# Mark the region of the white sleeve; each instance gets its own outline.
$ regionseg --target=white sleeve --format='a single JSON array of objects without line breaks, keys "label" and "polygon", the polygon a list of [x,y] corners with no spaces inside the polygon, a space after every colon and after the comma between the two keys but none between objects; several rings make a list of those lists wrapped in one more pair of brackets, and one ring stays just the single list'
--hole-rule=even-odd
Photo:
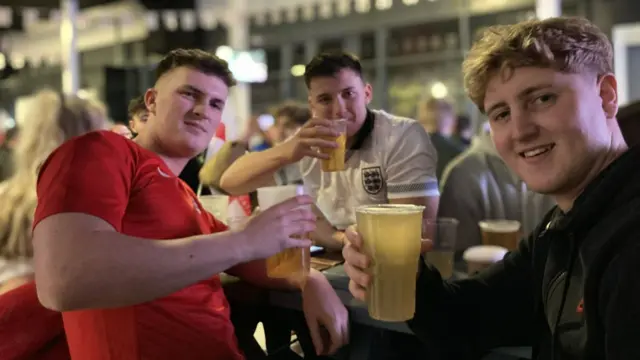
[{"label": "white sleeve", "polygon": [[389,199],[394,199],[418,197],[432,197],[439,196],[438,182],[436,176],[437,153],[431,142],[429,135],[419,123],[415,122],[406,127],[386,156],[387,195]]}]

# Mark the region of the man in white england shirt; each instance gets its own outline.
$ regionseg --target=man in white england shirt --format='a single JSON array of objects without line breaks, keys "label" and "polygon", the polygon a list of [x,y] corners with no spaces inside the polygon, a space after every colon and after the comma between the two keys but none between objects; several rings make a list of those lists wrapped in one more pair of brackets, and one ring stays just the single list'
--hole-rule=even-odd
[{"label": "man in white england shirt", "polygon": [[[308,101],[313,117],[296,135],[285,142],[266,151],[244,155],[225,171],[221,179],[221,187],[230,194],[246,193],[271,182],[276,171],[289,164],[300,162],[304,184],[313,197],[325,220],[318,223],[313,239],[317,244],[334,249],[341,248],[345,238],[343,230],[355,223],[355,207],[360,205],[388,203],[426,205],[425,217],[433,218],[437,212],[439,196],[436,173],[437,155],[424,128],[417,121],[392,115],[380,110],[369,110],[368,105],[372,99],[372,86],[363,79],[361,65],[358,58],[346,52],[319,54],[306,65],[305,80],[308,90]],[[317,148],[336,147],[336,142],[323,140],[322,136],[337,135],[332,128],[332,119],[347,119],[347,138],[346,170],[338,172],[322,172],[320,162],[325,156]]]}]

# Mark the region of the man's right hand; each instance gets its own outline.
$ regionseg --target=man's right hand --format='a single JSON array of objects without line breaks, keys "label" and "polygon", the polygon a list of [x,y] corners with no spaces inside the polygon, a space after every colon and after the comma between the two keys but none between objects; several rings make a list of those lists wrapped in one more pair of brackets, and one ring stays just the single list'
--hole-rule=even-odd
[{"label": "man's right hand", "polygon": [[289,163],[294,163],[299,161],[306,156],[322,159],[328,159],[329,155],[323,153],[317,150],[320,148],[335,148],[339,145],[334,141],[324,139],[327,138],[336,137],[341,134],[333,129],[333,124],[331,120],[313,118],[309,120],[296,134],[284,142],[281,146],[285,154],[288,159]]},{"label": "man's right hand", "polygon": [[[350,279],[349,285],[349,289],[352,295],[358,300],[365,301],[366,292],[371,280],[371,275],[365,271],[373,261],[364,253],[363,240],[361,236],[357,231],[356,226],[350,226],[345,233],[347,240],[342,253],[345,260],[344,267],[346,273]],[[421,254],[430,251],[433,243],[429,240],[423,240],[421,246]]]},{"label": "man's right hand", "polygon": [[264,259],[269,257],[289,248],[304,247],[311,247],[311,240],[303,239],[304,235],[315,230],[316,226],[316,217],[311,208],[314,199],[305,195],[292,198],[259,213],[249,219],[242,232],[245,244],[252,259]]}]

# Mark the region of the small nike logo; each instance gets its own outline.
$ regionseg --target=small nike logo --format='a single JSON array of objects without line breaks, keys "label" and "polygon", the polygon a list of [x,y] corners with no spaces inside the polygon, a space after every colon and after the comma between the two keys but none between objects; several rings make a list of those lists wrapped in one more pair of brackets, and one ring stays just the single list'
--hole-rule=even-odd
[{"label": "small nike logo", "polygon": [[160,175],[166,178],[170,178],[171,176],[163,171],[162,170],[159,166],[157,169],[157,170]]},{"label": "small nike logo", "polygon": [[199,205],[198,206],[198,202],[194,199],[192,199],[193,205],[195,209],[198,214],[201,214],[202,212]]}]

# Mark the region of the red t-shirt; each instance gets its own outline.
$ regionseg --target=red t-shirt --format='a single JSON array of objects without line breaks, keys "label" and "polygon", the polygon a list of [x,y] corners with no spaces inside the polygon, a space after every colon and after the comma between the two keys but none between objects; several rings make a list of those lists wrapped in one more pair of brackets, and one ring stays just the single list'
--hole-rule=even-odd
[{"label": "red t-shirt", "polygon": [[[37,185],[38,201],[34,222],[34,226],[47,217],[55,214],[77,212],[93,215],[107,221],[120,233],[150,239],[173,239],[227,230],[225,226],[203,209],[192,190],[171,172],[165,164],[156,154],[117,134],[101,130],[78,137],[63,144],[48,158],[41,169]],[[111,360],[240,359],[244,358],[239,350],[230,318],[230,310],[217,274],[212,279],[200,282],[163,298],[125,308],[66,312],[62,315],[72,358],[80,360]]]}]

